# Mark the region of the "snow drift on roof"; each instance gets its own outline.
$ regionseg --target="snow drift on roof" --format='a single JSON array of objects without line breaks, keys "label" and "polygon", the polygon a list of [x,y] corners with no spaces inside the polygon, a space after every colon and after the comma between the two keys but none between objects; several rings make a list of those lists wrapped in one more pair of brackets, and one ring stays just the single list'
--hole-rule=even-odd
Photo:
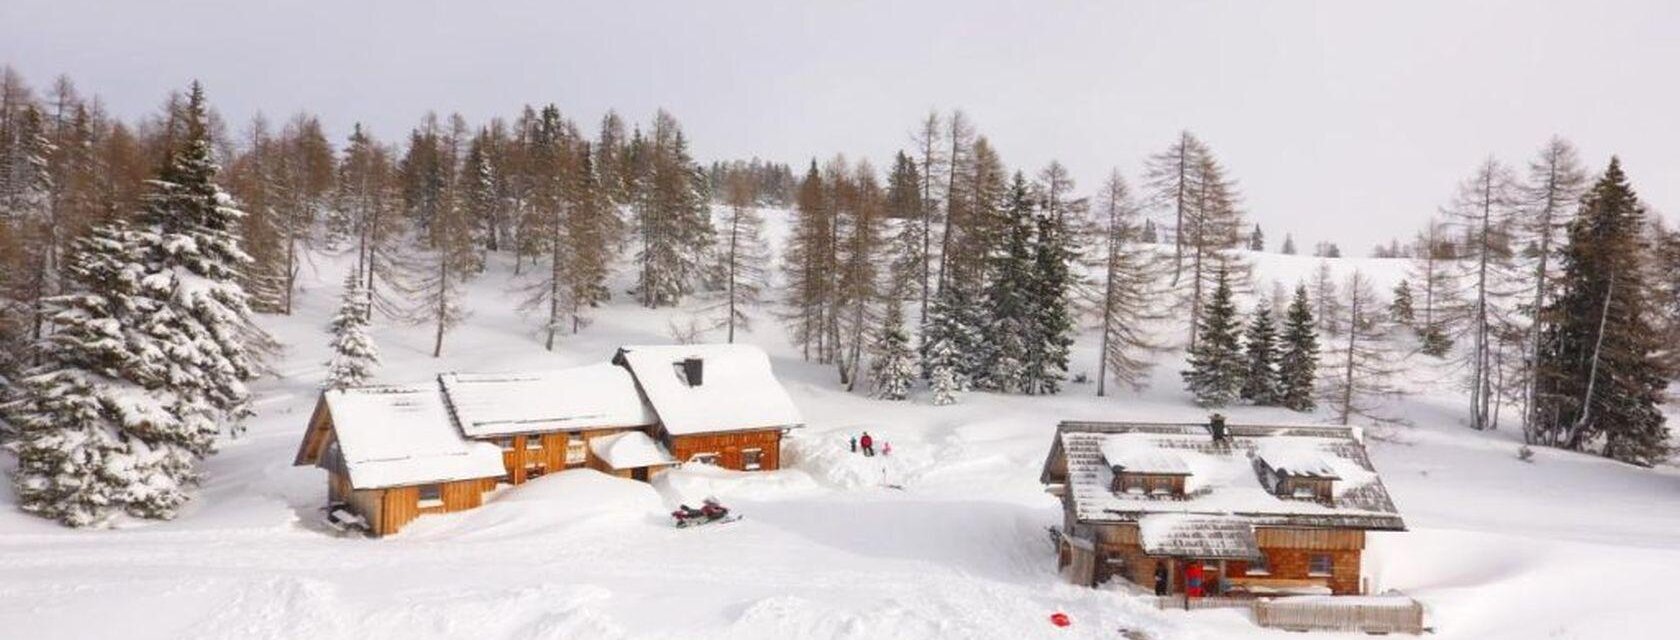
[{"label": "snow drift on roof", "polygon": [[1102,454],[1109,465],[1127,473],[1175,475],[1187,475],[1191,473],[1190,468],[1178,453],[1161,448],[1148,439],[1129,439],[1124,436],[1114,436],[1102,442]]},{"label": "snow drift on roof", "polygon": [[[740,344],[707,344],[703,345],[630,346],[622,347],[618,357],[629,369],[666,430],[674,435],[798,426],[803,420],[791,399],[773,374],[768,357],[759,347]],[[700,364],[700,384],[692,385],[682,369],[684,361],[696,358]]]},{"label": "snow drift on roof", "polygon": [[643,467],[674,464],[677,462],[665,448],[642,431],[628,431],[624,432],[596,437],[589,440],[589,445],[592,452],[614,469],[630,469]]},{"label": "snow drift on roof", "polygon": [[1256,456],[1273,470],[1286,475],[1335,479],[1339,477],[1334,467],[1323,453],[1322,449],[1312,443],[1289,439],[1278,439],[1260,442],[1256,448]]},{"label": "snow drift on roof", "polygon": [[451,373],[440,375],[439,379],[461,430],[466,436],[476,438],[525,433],[608,427],[630,427],[654,424],[655,417],[642,399],[629,373],[622,368],[608,363],[541,372],[494,374]]},{"label": "snow drift on roof", "polygon": [[1253,560],[1261,557],[1251,521],[1243,517],[1181,514],[1150,514],[1139,519],[1139,537],[1142,548],[1149,555],[1209,559]]},{"label": "snow drift on roof", "polygon": [[454,425],[445,407],[440,389],[434,384],[332,389],[322,395],[333,420],[333,428],[352,488],[366,489],[502,476],[505,472],[499,446],[465,440]]}]

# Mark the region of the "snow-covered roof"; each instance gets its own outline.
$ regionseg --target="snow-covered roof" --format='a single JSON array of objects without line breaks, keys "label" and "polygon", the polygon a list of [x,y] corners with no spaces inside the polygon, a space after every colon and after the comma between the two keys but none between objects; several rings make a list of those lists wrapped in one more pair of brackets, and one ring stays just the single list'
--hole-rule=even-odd
[{"label": "snow-covered roof", "polygon": [[652,466],[676,464],[675,458],[660,444],[643,431],[627,431],[619,433],[596,437],[589,440],[589,445],[592,452],[614,469],[629,469]]},{"label": "snow-covered roof", "polygon": [[1246,518],[1234,516],[1217,516],[1173,513],[1144,515],[1138,520],[1140,545],[1148,555],[1190,557],[1200,559],[1254,560],[1261,557],[1252,522]]},{"label": "snow-covered roof", "polygon": [[437,384],[420,384],[337,389],[324,392],[322,400],[329,411],[342,459],[352,487],[359,489],[378,488],[502,476],[505,472],[500,449],[497,445],[466,440],[453,423]]},{"label": "snow-covered roof", "polygon": [[[629,346],[621,348],[615,360],[628,368],[666,431],[674,435],[799,426],[804,421],[791,399],[773,374],[767,355],[756,346],[740,344],[704,344],[700,345]],[[699,383],[694,385],[684,370],[684,362],[698,360]]]},{"label": "snow-covered roof", "polygon": [[447,373],[438,377],[461,431],[468,437],[477,438],[526,433],[609,427],[633,427],[654,424],[655,416],[642,399],[629,372],[608,362],[571,368],[538,372],[493,374]]},{"label": "snow-covered roof", "polygon": [[1188,475],[1191,471],[1182,457],[1175,452],[1158,447],[1148,442],[1124,442],[1119,438],[1111,438],[1102,442],[1102,455],[1109,465],[1119,471],[1130,473],[1168,475]]},{"label": "snow-covered roof", "polygon": [[1255,451],[1255,456],[1274,471],[1285,475],[1334,479],[1338,478],[1334,466],[1323,454],[1321,449],[1309,443],[1304,443],[1296,439],[1273,439],[1260,442]]},{"label": "snow-covered roof", "polygon": [[[1216,442],[1202,424],[1065,422],[1060,425],[1041,479],[1048,484],[1063,484],[1072,501],[1077,520],[1088,522],[1135,522],[1150,514],[1232,515],[1245,517],[1254,525],[1343,527],[1396,530],[1405,526],[1371,463],[1356,430],[1334,426],[1229,425],[1227,441]],[[1135,454],[1152,461],[1162,453],[1171,454],[1189,470],[1183,496],[1157,496],[1113,492],[1114,470],[1110,460]],[[1333,479],[1329,503],[1273,494],[1255,457],[1269,454],[1292,468],[1311,469]]]}]

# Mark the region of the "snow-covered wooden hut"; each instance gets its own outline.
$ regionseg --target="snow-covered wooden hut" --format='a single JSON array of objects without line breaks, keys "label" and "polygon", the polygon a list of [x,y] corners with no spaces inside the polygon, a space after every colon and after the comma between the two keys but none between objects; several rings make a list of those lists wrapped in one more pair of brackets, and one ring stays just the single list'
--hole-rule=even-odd
[{"label": "snow-covered wooden hut", "polygon": [[1207,424],[1064,422],[1059,425],[1040,479],[1064,506],[1064,521],[1059,530],[1059,565],[1073,583],[1095,585],[1116,576],[1153,588],[1157,567],[1165,565],[1172,593],[1184,591],[1188,566],[1199,565],[1205,591],[1228,594],[1357,594],[1363,591],[1361,560],[1368,531],[1404,531],[1404,524],[1367,455],[1360,432],[1355,427],[1228,425],[1217,415]]},{"label": "snow-covered wooden hut", "polygon": [[374,535],[391,534],[421,514],[454,511],[479,506],[484,493],[503,483],[513,485],[565,469],[588,468],[644,482],[662,470],[690,461],[746,471],[779,469],[782,434],[801,425],[801,416],[771,370],[767,355],[749,345],[624,346],[611,362],[549,371],[489,374],[445,373],[431,383],[332,390],[321,394],[294,464],[319,466],[329,471],[329,508],[359,520]]},{"label": "snow-covered wooden hut", "polygon": [[494,487],[504,471],[501,451],[493,444],[465,439],[455,425],[435,384],[366,387],[326,391],[320,396],[294,464],[319,466],[327,471],[329,507],[361,521],[361,526],[376,535],[394,532],[422,514],[458,511],[480,506],[484,492]]},{"label": "snow-covered wooden hut", "polygon": [[678,461],[702,461],[738,471],[780,469],[780,442],[785,431],[802,425],[800,413],[774,376],[767,355],[756,346],[737,344],[622,346],[613,361],[627,368],[657,419],[649,434],[668,449]]}]

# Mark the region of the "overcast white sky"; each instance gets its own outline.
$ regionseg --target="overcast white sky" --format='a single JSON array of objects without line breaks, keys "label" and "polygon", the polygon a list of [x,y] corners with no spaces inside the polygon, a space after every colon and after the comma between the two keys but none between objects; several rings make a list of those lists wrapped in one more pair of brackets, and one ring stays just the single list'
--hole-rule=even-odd
[{"label": "overcast white sky", "polygon": [[1375,242],[1412,232],[1449,197],[1455,184],[1488,154],[1520,166],[1554,133],[1573,139],[1595,171],[1620,153],[1639,193],[1658,210],[1680,211],[1680,2],[981,2],[595,2],[375,0],[164,1],[2,0],[0,4],[0,61],[18,68],[39,88],[63,72],[129,118],[153,110],[167,93],[195,77],[206,83],[213,104],[237,127],[259,110],[279,118],[302,108],[319,113],[339,138],[357,120],[388,140],[403,134],[427,110],[459,111],[473,121],[515,112],[521,104],[552,102],[589,128],[609,106],[640,122],[662,105],[680,117],[701,160],[758,156],[795,163],[840,152],[885,163],[928,109],[964,108],[1012,166],[1035,171],[1054,157],[1071,167],[1087,192],[1114,166],[1136,182],[1144,156],[1169,144],[1177,131],[1188,127],[1211,145],[1241,184],[1246,209],[1275,242],[1286,230],[1305,243],[1328,238],[1361,255]]}]

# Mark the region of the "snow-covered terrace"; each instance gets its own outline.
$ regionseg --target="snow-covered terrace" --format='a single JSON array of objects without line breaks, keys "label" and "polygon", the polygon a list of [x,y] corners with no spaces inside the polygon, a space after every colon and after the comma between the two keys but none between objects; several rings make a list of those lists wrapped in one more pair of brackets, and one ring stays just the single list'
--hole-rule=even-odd
[{"label": "snow-covered terrace", "polygon": [[[1259,525],[1288,526],[1331,526],[1399,530],[1405,526],[1369,460],[1357,430],[1343,427],[1231,425],[1227,442],[1216,442],[1203,424],[1066,422],[1061,425],[1043,479],[1048,484],[1063,484],[1073,499],[1077,519],[1086,522],[1136,522],[1148,514],[1240,515]],[[1254,461],[1258,456],[1274,469],[1284,468],[1294,474],[1333,479],[1331,503],[1281,497],[1268,490]],[[1142,473],[1181,468],[1188,470],[1183,497],[1117,493],[1112,490],[1115,468]],[[1057,456],[1065,456],[1066,476],[1057,469]]]}]

